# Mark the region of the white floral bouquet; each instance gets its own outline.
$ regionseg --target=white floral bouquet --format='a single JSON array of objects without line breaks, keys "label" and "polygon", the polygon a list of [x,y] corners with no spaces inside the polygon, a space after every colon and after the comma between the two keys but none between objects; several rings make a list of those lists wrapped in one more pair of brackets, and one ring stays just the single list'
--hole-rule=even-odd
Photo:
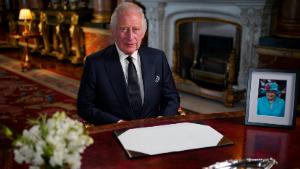
[{"label": "white floral bouquet", "polygon": [[13,142],[14,148],[14,157],[16,162],[20,164],[24,162],[30,165],[30,169],[38,169],[42,166],[47,169],[61,169],[65,168],[72,169],[79,169],[81,165],[81,154],[85,148],[93,143],[93,139],[89,136],[84,126],[81,122],[72,119],[66,116],[64,112],[56,112],[52,117],[47,119],[46,116],[42,116],[36,120],[30,120],[33,125],[29,130],[25,129],[20,137],[19,137]]}]

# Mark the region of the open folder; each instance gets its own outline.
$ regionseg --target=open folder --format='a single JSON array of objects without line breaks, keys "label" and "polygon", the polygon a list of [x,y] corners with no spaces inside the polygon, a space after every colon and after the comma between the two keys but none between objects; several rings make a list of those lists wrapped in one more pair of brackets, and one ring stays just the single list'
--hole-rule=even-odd
[{"label": "open folder", "polygon": [[153,155],[174,152],[178,152],[188,150],[203,148],[220,146],[233,144],[233,142],[228,139],[221,134],[210,126],[196,123],[185,122],[173,124],[162,125],[150,127],[146,127],[136,128],[124,130],[119,130],[113,131],[119,140],[126,152],[130,159],[131,158],[142,156]]}]

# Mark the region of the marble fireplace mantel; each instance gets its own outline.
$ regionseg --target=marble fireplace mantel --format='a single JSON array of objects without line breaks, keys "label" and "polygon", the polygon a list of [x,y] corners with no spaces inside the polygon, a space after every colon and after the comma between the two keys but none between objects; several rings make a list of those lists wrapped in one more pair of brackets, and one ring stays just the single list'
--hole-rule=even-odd
[{"label": "marble fireplace mantel", "polygon": [[247,84],[249,68],[253,67],[257,67],[257,56],[255,52],[255,45],[258,44],[259,37],[269,35],[271,19],[271,8],[274,0],[183,0],[138,0],[146,9],[146,16],[148,20],[148,46],[158,48],[166,52],[167,58],[171,67],[173,67],[174,48],[175,40],[175,24],[177,20],[185,18],[196,17],[216,18],[217,19],[227,20],[241,25],[242,29],[241,50],[239,75],[238,76],[238,85],[235,87],[242,88],[246,88]]}]

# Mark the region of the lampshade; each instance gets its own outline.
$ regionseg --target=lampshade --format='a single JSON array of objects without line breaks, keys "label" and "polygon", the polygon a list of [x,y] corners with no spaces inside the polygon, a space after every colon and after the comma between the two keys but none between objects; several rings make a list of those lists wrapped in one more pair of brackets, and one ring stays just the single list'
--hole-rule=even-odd
[{"label": "lampshade", "polygon": [[19,20],[26,20],[24,21],[28,20],[31,20],[32,19],[32,15],[30,9],[26,8],[24,8],[20,10],[19,16]]}]

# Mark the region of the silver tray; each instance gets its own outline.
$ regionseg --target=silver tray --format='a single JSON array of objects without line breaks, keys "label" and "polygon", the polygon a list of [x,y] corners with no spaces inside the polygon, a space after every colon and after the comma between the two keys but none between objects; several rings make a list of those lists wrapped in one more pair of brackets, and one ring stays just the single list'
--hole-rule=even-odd
[{"label": "silver tray", "polygon": [[248,159],[234,160],[227,160],[223,162],[218,162],[214,164],[207,167],[202,168],[204,169],[270,169],[279,162],[272,158],[266,159],[256,159],[246,158]]}]

